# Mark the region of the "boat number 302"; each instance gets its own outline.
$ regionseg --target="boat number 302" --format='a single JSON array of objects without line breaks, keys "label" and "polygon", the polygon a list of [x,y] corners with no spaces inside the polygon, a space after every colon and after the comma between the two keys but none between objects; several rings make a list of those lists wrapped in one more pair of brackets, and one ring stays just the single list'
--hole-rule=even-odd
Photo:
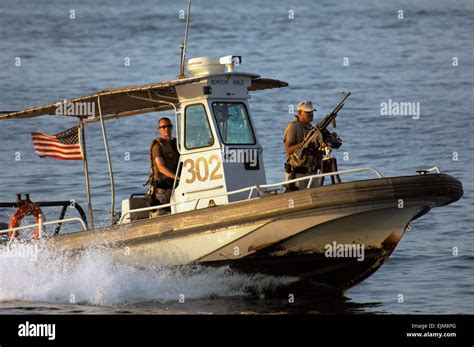
[{"label": "boat number 302", "polygon": [[218,155],[212,155],[208,158],[200,156],[196,160],[190,159],[186,159],[183,163],[183,167],[187,168],[188,171],[191,175],[191,177],[186,178],[186,183],[193,183],[197,179],[202,182],[209,180],[215,180],[223,178],[222,173],[218,173],[221,166],[221,162],[219,159]]}]

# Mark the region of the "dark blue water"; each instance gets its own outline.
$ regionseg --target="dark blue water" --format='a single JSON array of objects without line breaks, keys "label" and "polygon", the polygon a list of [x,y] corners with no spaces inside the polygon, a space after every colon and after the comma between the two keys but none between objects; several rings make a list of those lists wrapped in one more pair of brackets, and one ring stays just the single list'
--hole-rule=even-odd
[{"label": "dark blue water", "polygon": [[[221,269],[197,274],[175,274],[159,268],[137,269],[113,263],[103,254],[91,254],[78,265],[65,269],[57,259],[40,271],[31,271],[31,267],[0,260],[0,313],[117,312],[169,313],[372,312],[405,313],[474,313],[474,251],[472,195],[473,149],[472,135],[474,70],[473,41],[474,2],[470,1],[319,1],[258,1],[197,1],[193,3],[188,57],[236,54],[244,56],[239,70],[288,81],[291,87],[254,93],[250,104],[264,154],[268,182],[281,181],[284,150],[281,140],[284,127],[292,116],[288,108],[301,100],[312,99],[318,109],[317,120],[333,107],[343,90],[353,92],[339,118],[337,131],[345,143],[336,154],[341,169],[371,166],[390,176],[413,174],[416,170],[435,166],[463,181],[465,196],[455,204],[437,209],[413,223],[414,231],[407,233],[388,262],[374,275],[341,297],[320,293],[304,294],[293,305],[283,298],[270,298],[262,294],[250,295],[243,289],[255,282],[257,294],[282,283],[269,277],[257,280]],[[175,78],[179,68],[179,46],[184,30],[184,20],[179,18],[179,11],[186,9],[185,1],[52,1],[19,1],[1,0],[0,8],[0,110],[14,110],[46,104],[112,87],[164,81]],[[33,200],[51,199],[74,200],[86,205],[82,163],[37,158],[30,139],[31,130],[53,134],[75,125],[75,121],[47,116],[23,121],[2,121],[0,125],[0,201],[14,200],[16,192],[31,192]],[[142,192],[148,168],[148,145],[155,136],[154,126],[161,113],[107,122],[119,201],[133,193]],[[100,222],[107,222],[110,190],[100,129],[97,124],[86,128],[94,208]],[[389,100],[420,103],[421,116],[381,116],[380,104]],[[7,222],[10,213],[0,210],[0,221]],[[177,303],[181,292],[187,297],[185,303]],[[21,67],[14,66],[16,57],[21,57]],[[71,293],[75,294],[78,304],[71,304]],[[123,66],[127,56],[130,60],[130,67]],[[71,10],[75,11],[75,19],[69,19]],[[453,255],[453,246],[458,248],[458,256]],[[294,11],[294,19],[289,18],[289,11]],[[399,10],[403,10],[403,19],[399,19]]]}]

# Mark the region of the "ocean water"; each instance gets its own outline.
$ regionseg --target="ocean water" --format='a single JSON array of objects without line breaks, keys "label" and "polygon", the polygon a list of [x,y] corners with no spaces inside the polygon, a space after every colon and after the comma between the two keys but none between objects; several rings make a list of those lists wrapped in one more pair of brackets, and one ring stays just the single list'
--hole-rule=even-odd
[{"label": "ocean water", "polygon": [[[194,0],[187,58],[208,55],[242,54],[243,63],[238,69],[289,82],[290,87],[253,93],[250,106],[263,150],[268,182],[281,181],[284,150],[281,139],[286,124],[292,117],[291,107],[301,100],[312,99],[317,109],[316,120],[327,113],[337,102],[341,91],[351,91],[352,95],[339,115],[337,131],[345,143],[336,153],[340,169],[372,166],[388,176],[404,175],[435,166],[461,180],[465,191],[463,198],[454,204],[436,209],[413,223],[413,231],[406,234],[387,263],[370,278],[341,295],[319,291],[303,292],[290,304],[286,296],[267,296],[268,290],[291,287],[292,279],[242,275],[225,268],[171,271],[156,264],[147,268],[136,268],[116,263],[103,251],[90,251],[73,264],[54,254],[45,255],[35,266],[28,260],[0,259],[0,313],[327,313],[474,313],[473,159],[472,124],[474,104],[474,47],[472,39],[474,8],[473,1],[317,1],[228,1]],[[116,1],[25,1],[1,0],[0,8],[0,110],[15,110],[46,104],[108,88],[174,79],[179,69],[179,44],[184,34],[184,20],[178,16],[186,7],[185,1],[120,0]],[[76,124],[73,120],[42,117],[18,121],[2,121],[0,125],[0,201],[14,201],[16,193],[29,192],[33,200],[74,200],[86,206],[82,163],[38,158],[33,150],[29,132],[38,131],[54,134]],[[142,193],[148,167],[148,145],[155,136],[154,126],[161,113],[107,122],[117,190],[117,202],[133,193]],[[110,194],[107,169],[99,125],[86,128],[94,210],[98,224],[107,223]],[[420,116],[381,116],[380,104],[389,101],[420,103]],[[0,222],[7,222],[12,211],[0,210]],[[130,67],[123,64],[129,57]]]}]

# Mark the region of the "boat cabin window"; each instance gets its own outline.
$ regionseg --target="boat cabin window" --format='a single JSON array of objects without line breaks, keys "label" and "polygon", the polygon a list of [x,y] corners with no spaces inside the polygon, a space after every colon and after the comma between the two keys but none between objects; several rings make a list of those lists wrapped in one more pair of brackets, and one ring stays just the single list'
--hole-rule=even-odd
[{"label": "boat cabin window", "polygon": [[244,103],[220,102],[214,102],[212,105],[215,117],[217,121],[220,134],[224,144],[256,144],[255,138],[246,107]]},{"label": "boat cabin window", "polygon": [[214,142],[214,140],[210,127],[207,115],[203,104],[197,104],[195,105],[191,105],[186,107],[185,112],[185,118],[184,122],[185,128],[185,145],[186,149],[193,149],[211,146]]}]

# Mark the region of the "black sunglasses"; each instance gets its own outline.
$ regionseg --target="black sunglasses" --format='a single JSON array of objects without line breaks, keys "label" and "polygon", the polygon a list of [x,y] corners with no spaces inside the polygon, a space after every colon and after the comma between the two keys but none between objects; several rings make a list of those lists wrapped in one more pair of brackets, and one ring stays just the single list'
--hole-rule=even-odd
[{"label": "black sunglasses", "polygon": [[168,128],[170,129],[173,128],[173,125],[169,124],[171,125],[167,125],[159,126],[158,129],[163,128],[163,129]]}]

